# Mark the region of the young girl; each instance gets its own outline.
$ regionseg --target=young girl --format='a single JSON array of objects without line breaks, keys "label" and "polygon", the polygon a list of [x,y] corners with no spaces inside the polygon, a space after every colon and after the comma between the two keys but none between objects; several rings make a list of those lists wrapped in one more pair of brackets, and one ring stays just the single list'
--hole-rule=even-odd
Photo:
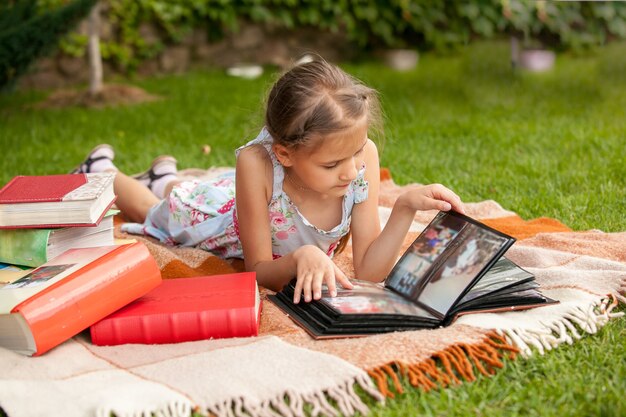
[{"label": "young girl", "polygon": [[[397,199],[387,224],[381,232],[378,213],[379,163],[377,147],[368,137],[368,129],[379,122],[377,93],[323,59],[294,67],[280,78],[272,88],[268,97],[264,128],[256,138],[237,150],[236,170],[209,181],[175,182],[175,159],[165,157],[155,161],[150,171],[137,179],[118,173],[115,182],[118,206],[128,218],[141,224],[125,224],[123,230],[132,233],[153,236],[166,243],[200,247],[225,258],[243,258],[246,270],[256,272],[259,285],[278,291],[293,278],[298,278],[293,302],[320,299],[322,284],[326,283],[332,296],[336,294],[336,282],[347,288],[352,288],[350,281],[331,259],[338,246],[351,235],[354,267],[358,279],[381,282],[393,267],[402,243],[417,210],[454,210],[464,212],[462,202],[456,194],[439,184],[411,188]],[[79,171],[107,170],[114,170],[112,148],[100,146],[92,152]],[[168,197],[161,201],[139,181]]]}]

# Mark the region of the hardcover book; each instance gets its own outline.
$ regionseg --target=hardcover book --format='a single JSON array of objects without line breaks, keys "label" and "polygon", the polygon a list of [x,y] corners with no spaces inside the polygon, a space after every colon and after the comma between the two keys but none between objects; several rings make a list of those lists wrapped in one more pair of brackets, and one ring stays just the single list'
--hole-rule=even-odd
[{"label": "hardcover book", "polygon": [[92,342],[97,345],[114,345],[130,343],[149,344],[175,343],[215,338],[247,337],[258,335],[261,305],[255,272],[243,272],[230,274],[165,280],[156,288],[137,300],[93,325],[90,330]]},{"label": "hardcover book", "polygon": [[0,228],[44,228],[74,226],[94,226],[98,224],[115,200],[113,184],[115,173],[105,173],[75,174],[37,176],[16,176],[0,190]]},{"label": "hardcover book", "polygon": [[105,246],[114,244],[113,226],[113,215],[119,211],[110,209],[101,222],[95,227],[38,228],[14,229],[0,229],[0,262],[18,265],[37,267],[59,255],[69,249],[85,247]]},{"label": "hardcover book", "polygon": [[84,330],[94,323],[148,292],[161,282],[161,275],[158,266],[146,247],[140,243],[125,245],[72,249],[7,285],[0,287],[0,346],[27,355],[40,355]]},{"label": "hardcover book", "polygon": [[345,337],[424,328],[432,328],[448,325],[460,315],[474,312],[503,311],[532,308],[557,302],[541,294],[533,275],[502,255],[516,240],[466,216],[453,212],[440,212],[408,248],[396,264],[382,285],[364,281],[355,280],[353,290],[339,289],[336,297],[330,297],[325,287],[321,299],[293,304],[295,283],[294,279],[279,292],[268,297],[273,302],[315,338]]}]

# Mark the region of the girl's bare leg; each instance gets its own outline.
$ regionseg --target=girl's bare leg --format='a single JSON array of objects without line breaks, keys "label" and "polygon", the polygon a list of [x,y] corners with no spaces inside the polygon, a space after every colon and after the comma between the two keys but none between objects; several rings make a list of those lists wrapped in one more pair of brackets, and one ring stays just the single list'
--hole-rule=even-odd
[{"label": "girl's bare leg", "polygon": [[126,175],[121,172],[117,171],[114,182],[114,191],[117,197],[116,204],[126,218],[132,222],[143,223],[150,208],[160,201],[152,192],[152,191],[138,181]]},{"label": "girl's bare leg", "polygon": [[174,186],[175,186],[183,182],[183,180],[174,180],[167,183],[164,189],[164,196],[169,196]]}]

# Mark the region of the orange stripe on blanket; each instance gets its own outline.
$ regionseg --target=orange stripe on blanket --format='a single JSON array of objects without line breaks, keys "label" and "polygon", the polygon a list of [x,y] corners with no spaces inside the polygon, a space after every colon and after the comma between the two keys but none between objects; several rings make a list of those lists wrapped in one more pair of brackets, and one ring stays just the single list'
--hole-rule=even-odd
[{"label": "orange stripe on blanket", "polygon": [[556,219],[544,217],[529,220],[525,220],[518,216],[514,215],[500,218],[490,219],[483,219],[482,222],[497,230],[510,235],[520,240],[530,238],[540,233],[559,232],[569,232],[573,230]]},{"label": "orange stripe on blanket", "polygon": [[182,278],[201,276],[225,274],[237,272],[236,268],[227,262],[215,256],[210,256],[197,267],[192,267],[179,260],[175,260],[171,261],[164,266],[161,271],[163,279]]},{"label": "orange stripe on blanket", "polygon": [[380,171],[380,181],[391,180],[392,180],[392,176],[390,170],[387,168],[381,168]]},{"label": "orange stripe on blanket", "polygon": [[482,342],[474,344],[461,343],[452,345],[445,349],[434,353],[429,359],[416,363],[407,363],[400,361],[396,361],[368,370],[368,374],[373,378],[381,393],[390,398],[395,398],[397,392],[401,395],[404,391],[399,376],[405,377],[412,386],[420,388],[427,392],[438,387],[443,388],[466,381],[475,381],[477,372],[483,375],[488,376],[495,374],[496,370],[504,367],[504,359],[515,359],[519,349],[508,343],[504,337],[499,335],[495,332],[489,332]]}]

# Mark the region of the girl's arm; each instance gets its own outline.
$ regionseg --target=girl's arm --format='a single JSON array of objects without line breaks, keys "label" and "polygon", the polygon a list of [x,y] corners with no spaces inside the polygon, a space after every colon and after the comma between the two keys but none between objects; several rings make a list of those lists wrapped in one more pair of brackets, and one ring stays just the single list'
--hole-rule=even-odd
[{"label": "girl's arm", "polygon": [[268,205],[272,195],[273,177],[273,169],[271,161],[265,149],[259,145],[241,150],[238,156],[236,167],[236,204],[240,238],[242,245],[246,270],[256,272],[258,282],[261,286],[278,291],[294,277],[298,278],[294,298],[295,303],[299,302],[302,292],[306,302],[313,298],[319,299],[321,295],[321,283],[326,282],[331,293],[336,294],[335,279],[348,288],[352,287],[347,278],[325,253],[315,246],[307,245],[275,260],[272,259],[272,244]]},{"label": "girl's arm", "polygon": [[399,196],[395,203],[390,216],[384,228],[381,233],[378,211],[378,204],[380,180],[378,153],[375,145],[372,141],[366,148],[364,157],[367,168],[365,178],[369,183],[368,200],[354,206],[352,217],[352,235],[353,257],[356,278],[371,281],[382,281],[389,273],[395,264],[405,237],[415,216],[416,210],[438,210],[447,211],[451,209],[463,213],[464,209],[460,198],[450,190],[439,184],[413,187]]}]

